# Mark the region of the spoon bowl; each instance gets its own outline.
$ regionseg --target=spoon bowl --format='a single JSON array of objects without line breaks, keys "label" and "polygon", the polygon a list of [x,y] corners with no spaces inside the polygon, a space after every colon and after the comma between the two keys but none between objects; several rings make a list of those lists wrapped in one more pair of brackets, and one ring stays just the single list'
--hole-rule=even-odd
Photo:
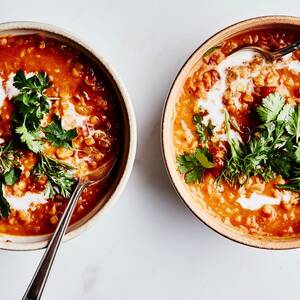
[{"label": "spoon bowl", "polygon": [[261,47],[255,46],[247,46],[242,48],[238,48],[237,50],[232,52],[231,54],[241,51],[246,51],[244,50],[256,52],[260,54],[266,58],[269,62],[273,62],[288,54],[293,52],[299,49],[300,47],[300,41],[296,41],[296,42],[288,46],[275,51],[270,51]]},{"label": "spoon bowl", "polygon": [[114,154],[110,154],[100,166],[91,172],[82,175],[79,180],[79,184],[80,182],[83,184],[89,185],[98,183],[106,178],[112,169],[115,164],[116,159],[115,152]]}]

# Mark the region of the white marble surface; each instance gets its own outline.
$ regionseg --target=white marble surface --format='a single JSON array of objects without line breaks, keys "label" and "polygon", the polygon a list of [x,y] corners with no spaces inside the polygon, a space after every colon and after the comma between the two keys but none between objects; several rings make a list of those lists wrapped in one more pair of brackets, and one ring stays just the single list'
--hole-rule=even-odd
[{"label": "white marble surface", "polygon": [[[0,0],[0,21],[31,20],[51,23],[62,27],[81,36],[103,55],[123,79],[129,91],[137,114],[138,130],[138,148],[135,166],[127,187],[119,200],[92,229],[75,239],[63,245],[51,274],[43,296],[45,300],[64,300],[73,299],[96,300],[100,299],[111,300],[129,299],[133,300],[170,299],[240,300],[265,299],[279,300],[299,297],[300,287],[299,281],[300,259],[299,250],[278,252],[253,249],[229,241],[213,232],[196,219],[181,202],[171,188],[163,166],[160,152],[159,131],[161,111],[168,88],[178,70],[192,51],[208,37],[225,26],[246,18],[260,15],[275,14],[300,15],[300,1],[275,1],[269,0],[233,1],[200,0],[190,1],[128,1],[61,1],[28,1]],[[0,300],[13,300],[21,298],[41,256],[41,251],[22,253],[0,251]]]}]

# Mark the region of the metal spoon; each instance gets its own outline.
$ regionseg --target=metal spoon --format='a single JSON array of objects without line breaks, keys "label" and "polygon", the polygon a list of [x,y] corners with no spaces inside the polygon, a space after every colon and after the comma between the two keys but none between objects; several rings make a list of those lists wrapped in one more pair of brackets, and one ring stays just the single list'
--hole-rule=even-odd
[{"label": "metal spoon", "polygon": [[51,239],[36,271],[22,299],[23,300],[38,300],[40,299],[53,263],[55,257],[58,249],[61,243],[63,237],[66,231],[70,221],[78,200],[83,190],[88,186],[99,182],[104,180],[108,176],[114,165],[115,159],[113,155],[97,169],[95,171],[80,178],[76,187],[61,218]]},{"label": "metal spoon", "polygon": [[298,41],[288,46],[275,51],[270,51],[260,47],[256,46],[248,46],[241,48],[235,50],[232,54],[239,51],[247,50],[251,50],[257,52],[258,52],[265,57],[268,61],[272,62],[277,60],[283,56],[287,55],[287,54],[291,53],[300,48],[300,41]]}]

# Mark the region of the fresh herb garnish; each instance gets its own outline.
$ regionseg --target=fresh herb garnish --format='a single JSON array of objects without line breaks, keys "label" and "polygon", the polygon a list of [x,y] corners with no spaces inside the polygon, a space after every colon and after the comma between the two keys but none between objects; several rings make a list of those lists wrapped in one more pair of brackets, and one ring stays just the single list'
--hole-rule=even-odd
[{"label": "fresh herb garnish", "polygon": [[283,97],[278,93],[274,94],[271,94],[265,98],[263,100],[261,106],[259,106],[256,110],[262,122],[270,122],[276,120],[285,103],[285,101]]},{"label": "fresh herb garnish", "polygon": [[300,106],[299,104],[294,107],[289,104],[286,104],[284,99],[280,94],[276,93],[270,95],[263,100],[261,105],[256,109],[260,120],[260,125],[252,132],[249,143],[245,143],[232,137],[228,113],[225,114],[225,121],[230,149],[230,154],[226,164],[218,180],[222,179],[231,184],[243,184],[247,181],[249,177],[259,175],[266,181],[272,179],[276,174],[282,176],[288,183],[277,186],[280,188],[288,189],[300,192],[300,149],[298,141],[300,134]]},{"label": "fresh herb garnish", "polygon": [[200,114],[198,113],[193,116],[192,121],[195,126],[196,130],[196,132],[200,140],[200,141],[205,142],[209,139],[207,138],[211,136],[215,133],[213,132],[215,127],[209,119],[209,121],[207,127],[203,122],[203,116]]},{"label": "fresh herb garnish", "polygon": [[30,130],[34,130],[40,125],[40,121],[49,110],[49,101],[48,97],[44,94],[47,88],[51,87],[51,83],[47,74],[43,72],[39,72],[39,73],[28,78],[27,79],[23,70],[19,70],[14,77],[14,81],[13,85],[20,90],[20,94],[13,98],[13,102],[19,107],[15,115],[14,119],[17,124],[21,125],[25,123],[26,127]]},{"label": "fresh herb garnish", "polygon": [[38,152],[41,150],[41,144],[37,141],[39,137],[38,133],[36,131],[40,125],[42,119],[49,110],[50,105],[48,97],[45,94],[46,89],[50,87],[51,83],[47,74],[43,72],[40,72],[30,77],[26,78],[24,71],[19,70],[14,77],[14,86],[20,90],[20,93],[12,99],[13,103],[19,108],[15,111],[13,120],[16,128],[15,130],[20,136],[21,141],[26,144],[31,151]]},{"label": "fresh herb garnish", "polygon": [[219,180],[222,178],[231,184],[236,184],[237,182],[242,169],[243,169],[243,161],[239,158],[243,156],[243,151],[242,146],[238,140],[234,138],[231,129],[229,116],[227,111],[225,111],[225,125],[227,134],[227,138],[230,149],[231,156],[227,162],[227,163],[221,174],[218,179]]},{"label": "fresh herb garnish", "polygon": [[39,131],[29,131],[26,125],[25,120],[23,124],[23,125],[16,128],[16,134],[17,132],[20,136],[20,141],[26,144],[29,150],[30,150],[36,153],[40,152],[42,149],[43,143],[42,145],[41,139],[40,141],[41,136]]},{"label": "fresh herb garnish", "polygon": [[18,156],[19,156],[17,152],[13,149],[13,145],[12,142],[11,142],[4,146],[0,146],[0,175],[9,171],[13,168],[15,167],[19,167],[19,163],[17,160]]},{"label": "fresh herb garnish", "polygon": [[23,70],[18,70],[14,78],[14,82],[13,85],[23,93],[25,93],[39,97],[44,97],[44,91],[51,86],[51,82],[49,80],[49,76],[44,72],[38,72],[37,74],[30,77],[26,78],[25,74]]},{"label": "fresh herb garnish", "polygon": [[196,132],[198,136],[201,141],[206,141],[207,139],[205,129],[206,129],[204,125],[203,124],[203,119],[202,115],[198,114],[195,114],[192,119],[194,126],[195,124]]},{"label": "fresh herb garnish", "polygon": [[207,148],[197,148],[194,154],[183,154],[178,156],[177,159],[177,164],[179,172],[185,175],[185,182],[189,184],[189,183],[193,183],[197,181],[201,181],[203,177],[205,169],[209,169],[214,167],[214,163],[212,161],[212,157]]},{"label": "fresh herb garnish", "polygon": [[10,206],[3,194],[3,181],[7,184],[12,183],[12,184],[16,182],[21,174],[20,165],[17,159],[19,154],[13,149],[11,142],[5,146],[0,146],[0,217],[8,217],[10,210]]},{"label": "fresh herb garnish", "polygon": [[63,129],[61,123],[61,119],[58,118],[58,116],[54,115],[52,121],[47,127],[43,128],[43,130],[45,133],[46,139],[52,143],[55,147],[60,147],[71,148],[71,143],[73,138],[77,137],[77,133],[76,129],[67,130]]},{"label": "fresh herb garnish", "polygon": [[10,210],[10,205],[4,196],[3,189],[4,184],[9,185],[15,184],[19,179],[22,173],[18,158],[19,156],[16,144],[29,150],[36,153],[39,158],[38,162],[32,171],[34,177],[46,176],[48,179],[45,189],[45,194],[47,198],[53,198],[57,193],[66,198],[70,196],[74,185],[77,180],[70,171],[74,168],[66,164],[41,154],[44,140],[51,142],[56,147],[63,147],[70,148],[72,139],[77,135],[76,129],[68,130],[64,130],[61,125],[61,121],[56,115],[47,127],[41,127],[41,121],[49,111],[50,105],[49,98],[45,95],[46,91],[51,85],[48,75],[44,72],[40,72],[30,77],[26,78],[24,71],[19,70],[14,77],[14,86],[19,89],[19,94],[11,100],[17,107],[13,117],[13,128],[16,134],[13,136],[14,148],[11,141],[7,146],[0,147],[0,217],[8,217]]},{"label": "fresh herb garnish", "polygon": [[20,177],[21,173],[22,173],[21,169],[17,168],[13,168],[3,174],[4,181],[6,185],[12,185],[16,183]]},{"label": "fresh herb garnish", "polygon": [[288,121],[286,125],[286,129],[288,133],[292,136],[294,136],[297,143],[299,142],[300,132],[300,106],[298,105],[297,104],[296,108],[291,108],[288,120],[286,120],[284,121]]},{"label": "fresh herb garnish", "polygon": [[73,167],[69,165],[53,159],[44,155],[41,155],[39,161],[33,170],[33,175],[37,177],[46,176],[48,177],[48,180],[45,194],[47,198],[53,198],[57,193],[64,197],[68,198],[71,194],[72,189],[74,185],[77,180],[74,177],[71,171]]}]

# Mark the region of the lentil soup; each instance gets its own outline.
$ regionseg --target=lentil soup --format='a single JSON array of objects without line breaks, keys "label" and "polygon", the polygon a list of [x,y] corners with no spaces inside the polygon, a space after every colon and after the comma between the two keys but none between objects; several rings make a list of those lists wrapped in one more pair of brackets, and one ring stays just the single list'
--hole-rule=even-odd
[{"label": "lentil soup", "polygon": [[[111,155],[117,157],[118,144],[122,119],[118,105],[104,77],[88,58],[80,52],[68,45],[55,39],[38,34],[6,36],[0,38],[0,166],[1,175],[0,208],[1,213],[0,226],[0,234],[25,235],[39,235],[53,232],[63,212],[74,187],[80,176],[98,168]],[[113,173],[102,182],[85,189],[80,198],[70,223],[78,221],[91,211],[101,200],[111,185]]]},{"label": "lentil soup", "polygon": [[258,54],[249,51],[233,52],[238,48],[248,45],[256,45],[271,50],[282,48],[300,39],[300,32],[295,30],[261,29],[241,34],[228,39],[205,53],[182,87],[176,107],[173,123],[173,141],[178,173],[192,197],[204,204],[207,210],[222,222],[244,232],[258,236],[283,237],[300,235],[300,210],[299,199],[300,185],[299,174],[298,125],[294,126],[300,119],[299,109],[300,95],[300,50],[271,63]]}]

